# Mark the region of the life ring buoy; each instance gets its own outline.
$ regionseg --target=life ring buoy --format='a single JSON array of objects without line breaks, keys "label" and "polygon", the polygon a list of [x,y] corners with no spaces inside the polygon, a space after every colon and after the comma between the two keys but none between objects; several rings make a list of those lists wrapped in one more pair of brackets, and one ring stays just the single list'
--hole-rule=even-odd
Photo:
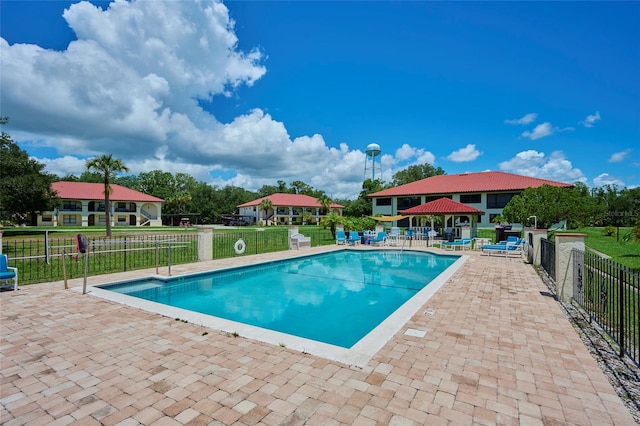
[{"label": "life ring buoy", "polygon": [[236,254],[242,254],[245,252],[246,246],[245,242],[241,239],[239,239],[234,245],[234,249]]}]

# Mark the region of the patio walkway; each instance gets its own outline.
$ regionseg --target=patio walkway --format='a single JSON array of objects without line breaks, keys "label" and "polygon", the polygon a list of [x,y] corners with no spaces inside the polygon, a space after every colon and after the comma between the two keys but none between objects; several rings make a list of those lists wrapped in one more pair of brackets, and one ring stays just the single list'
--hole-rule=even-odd
[{"label": "patio walkway", "polygon": [[[544,295],[547,290],[532,267],[514,259],[482,256],[468,250],[469,259],[452,277],[364,367],[349,366],[285,348],[231,335],[64,289],[61,282],[27,286],[16,292],[1,293],[0,391],[1,425],[92,425],[266,424],[433,425],[635,425],[633,418],[579,338],[554,299]],[[173,274],[295,255],[298,251],[174,266]],[[90,279],[91,284],[150,274],[137,271]],[[407,329],[427,332],[424,337],[405,335]],[[335,248],[313,248],[305,253]],[[82,285],[77,279],[69,285]]]}]

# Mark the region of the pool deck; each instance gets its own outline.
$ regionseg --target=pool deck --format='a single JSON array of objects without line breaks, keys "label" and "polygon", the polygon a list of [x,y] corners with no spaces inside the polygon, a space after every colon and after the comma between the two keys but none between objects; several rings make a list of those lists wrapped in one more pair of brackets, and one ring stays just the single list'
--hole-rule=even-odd
[{"label": "pool deck", "polygon": [[[515,258],[481,256],[479,252],[465,251],[469,258],[415,314],[364,366],[351,365],[300,352],[286,346],[269,344],[167,317],[78,292],[83,280],[70,280],[66,291],[62,282],[33,285],[0,294],[0,424],[7,425],[178,425],[182,424],[349,425],[636,425],[634,419],[605,377],[554,299],[546,295],[547,289],[532,267]],[[336,249],[332,246],[174,266],[172,275],[220,268]],[[154,269],[89,278],[90,285],[156,274]]]}]

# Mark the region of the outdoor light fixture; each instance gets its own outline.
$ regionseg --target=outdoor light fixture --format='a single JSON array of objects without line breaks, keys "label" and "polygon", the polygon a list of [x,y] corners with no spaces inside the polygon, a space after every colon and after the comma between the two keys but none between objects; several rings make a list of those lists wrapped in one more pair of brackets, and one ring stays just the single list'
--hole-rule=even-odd
[{"label": "outdoor light fixture", "polygon": [[532,218],[534,219],[534,229],[537,229],[537,216],[533,215],[527,218],[527,220],[528,220]]}]

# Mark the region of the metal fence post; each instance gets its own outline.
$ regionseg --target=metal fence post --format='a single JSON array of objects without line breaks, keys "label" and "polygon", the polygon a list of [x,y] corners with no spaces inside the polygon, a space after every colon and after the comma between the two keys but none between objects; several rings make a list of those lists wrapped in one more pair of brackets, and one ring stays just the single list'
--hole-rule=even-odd
[{"label": "metal fence post", "polygon": [[620,350],[619,355],[621,358],[624,357],[625,349],[625,327],[626,323],[625,321],[624,296],[625,292],[624,283],[624,271],[618,268],[618,312],[619,336],[618,341]]}]

